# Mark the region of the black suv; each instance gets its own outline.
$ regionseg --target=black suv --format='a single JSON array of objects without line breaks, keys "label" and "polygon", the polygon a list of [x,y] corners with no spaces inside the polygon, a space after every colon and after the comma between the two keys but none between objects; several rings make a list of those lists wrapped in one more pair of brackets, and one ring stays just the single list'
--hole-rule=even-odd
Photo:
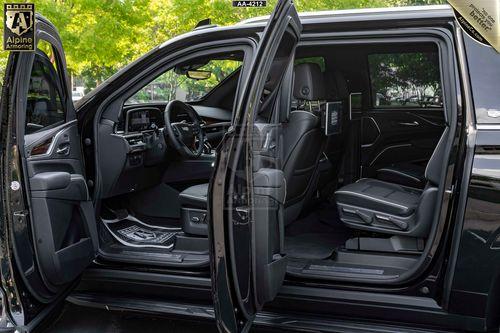
[{"label": "black suv", "polygon": [[1,98],[2,202],[4,221],[1,227],[2,331],[28,332],[38,326],[66,300],[81,305],[217,321],[220,332],[246,332],[253,323],[288,330],[345,332],[498,331],[500,318],[500,54],[462,32],[449,6],[327,12],[298,15],[291,0],[280,0],[271,17],[253,19],[228,28],[199,24],[194,31],[166,42],[117,73],[73,106],[63,50],[55,27],[40,15],[36,19],[37,52],[11,52]]}]

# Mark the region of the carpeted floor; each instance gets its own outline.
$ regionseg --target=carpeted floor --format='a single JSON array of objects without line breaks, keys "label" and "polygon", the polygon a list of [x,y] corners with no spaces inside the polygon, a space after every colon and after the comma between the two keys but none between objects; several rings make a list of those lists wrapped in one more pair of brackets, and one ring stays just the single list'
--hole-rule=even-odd
[{"label": "carpeted floor", "polygon": [[298,220],[289,225],[286,229],[285,248],[288,255],[293,258],[308,259],[328,259],[334,254],[335,249],[343,245],[352,235],[352,230],[347,227],[340,221],[336,207],[328,205],[319,208],[305,217]]}]

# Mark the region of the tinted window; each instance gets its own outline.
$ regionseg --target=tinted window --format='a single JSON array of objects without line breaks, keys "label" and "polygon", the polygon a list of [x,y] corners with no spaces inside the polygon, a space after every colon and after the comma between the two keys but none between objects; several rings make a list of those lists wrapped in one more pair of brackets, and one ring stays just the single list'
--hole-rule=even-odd
[{"label": "tinted window", "polygon": [[[168,102],[172,100],[180,100],[186,102],[190,102],[202,99],[225,79],[240,68],[243,61],[232,57],[224,59],[199,60],[201,64],[196,64],[196,61],[185,65],[176,67],[167,71],[145,86],[129,99],[125,104],[149,103],[154,102]],[[242,54],[238,56],[242,58]]]},{"label": "tinted window", "polygon": [[40,43],[36,52],[30,78],[27,103],[26,118],[26,134],[30,134],[52,127],[62,124],[65,120],[65,114],[62,100],[61,87],[57,70],[55,55],[50,45]]},{"label": "tinted window", "polygon": [[413,52],[411,53],[398,53],[372,54],[368,56],[371,84],[373,106],[382,108],[399,107],[417,108],[434,107],[442,107],[442,95],[440,77],[438,53],[434,52]]},{"label": "tinted window", "polygon": [[470,76],[471,86],[476,114],[476,121],[479,123],[500,123],[500,97],[499,93],[500,79],[500,54],[495,51],[492,47],[485,46],[477,42],[464,33],[464,37]]}]

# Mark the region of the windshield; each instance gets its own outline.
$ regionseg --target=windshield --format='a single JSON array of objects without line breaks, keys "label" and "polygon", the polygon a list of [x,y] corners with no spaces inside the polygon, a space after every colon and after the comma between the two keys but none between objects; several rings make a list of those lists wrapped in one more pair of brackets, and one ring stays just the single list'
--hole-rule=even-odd
[{"label": "windshield", "polygon": [[125,104],[154,103],[166,103],[172,100],[178,100],[186,102],[196,101],[202,99],[216,87],[225,79],[240,68],[242,64],[241,60],[219,58],[210,60],[202,65],[186,65],[173,68],[164,73],[146,85],[125,102]]}]

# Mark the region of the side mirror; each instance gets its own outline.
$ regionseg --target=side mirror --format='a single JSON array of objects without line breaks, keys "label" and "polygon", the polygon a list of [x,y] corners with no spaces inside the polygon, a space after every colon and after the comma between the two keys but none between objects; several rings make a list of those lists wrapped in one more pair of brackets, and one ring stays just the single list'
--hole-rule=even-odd
[{"label": "side mirror", "polygon": [[211,71],[201,70],[189,70],[186,72],[186,76],[191,79],[198,80],[206,80],[210,78],[212,74],[212,72]]}]

